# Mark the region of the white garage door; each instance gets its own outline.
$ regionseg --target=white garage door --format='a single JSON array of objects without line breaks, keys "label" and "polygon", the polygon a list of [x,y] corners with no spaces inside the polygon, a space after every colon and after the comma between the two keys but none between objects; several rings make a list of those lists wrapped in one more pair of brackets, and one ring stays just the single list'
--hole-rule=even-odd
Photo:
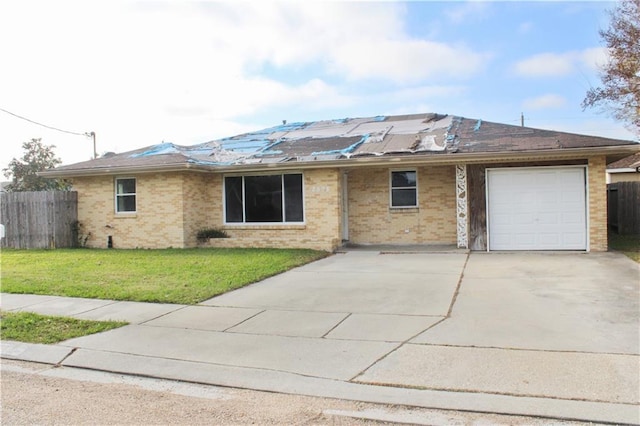
[{"label": "white garage door", "polygon": [[528,168],[487,169],[489,250],[587,250],[586,216],[585,167],[539,167]]}]

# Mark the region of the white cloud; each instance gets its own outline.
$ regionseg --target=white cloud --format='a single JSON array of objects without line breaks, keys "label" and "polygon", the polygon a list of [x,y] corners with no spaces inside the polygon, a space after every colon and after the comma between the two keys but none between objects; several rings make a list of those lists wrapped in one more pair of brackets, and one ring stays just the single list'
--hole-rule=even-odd
[{"label": "white cloud", "polygon": [[526,99],[523,103],[523,108],[530,110],[532,110],[558,108],[564,107],[567,103],[567,99],[562,96],[555,94],[546,94],[534,98]]},{"label": "white cloud", "polygon": [[[488,57],[461,46],[455,47],[440,43],[421,40],[383,40],[372,45],[366,41],[353,42],[338,46],[332,51],[332,55],[335,59],[333,69],[338,72],[344,73],[348,78],[353,80],[370,78],[387,79],[403,83],[414,82],[430,78],[438,79],[439,74],[449,77],[467,78],[476,73],[483,65]],[[375,55],[371,56],[371,49],[375,50]]]},{"label": "white cloud", "polygon": [[[419,85],[397,90],[379,92],[366,97],[370,103],[377,103],[384,102],[398,104],[421,104],[427,102],[431,104],[447,99],[460,97],[468,89],[464,86],[447,86],[425,85]],[[414,112],[418,111],[431,112],[441,112],[435,111],[419,109],[414,109]]]},{"label": "white cloud", "polygon": [[[216,4],[214,9],[208,8],[209,16],[225,36],[216,43],[219,47],[234,51],[251,65],[258,66],[267,63],[279,67],[299,67],[317,65],[335,75],[354,79],[379,79],[399,82],[416,81],[443,73],[460,77],[467,77],[478,71],[488,59],[487,55],[470,49],[463,45],[455,45],[413,38],[407,34],[404,28],[404,6],[394,3],[361,3],[335,2],[267,3],[251,3],[253,9],[247,12],[245,3],[226,3]],[[218,20],[221,13],[225,20]],[[228,20],[229,12],[234,17]]]},{"label": "white cloud", "polygon": [[[81,132],[95,131],[98,136],[98,151],[122,151],[169,140],[178,143],[193,143],[248,130],[238,123],[254,114],[265,114],[275,108],[308,111],[346,108],[367,98],[354,92],[342,92],[355,81],[388,82],[401,88],[408,83],[422,88],[413,97],[428,98],[438,90],[421,86],[422,80],[438,81],[470,77],[484,66],[490,57],[467,47],[411,37],[405,28],[406,8],[398,3],[322,2],[170,2],[166,3],[132,2],[28,1],[0,3],[0,53],[6,66],[0,67],[0,107],[56,127]],[[44,143],[57,144],[66,163],[88,159],[84,146],[89,143],[84,137],[57,133],[5,116],[0,131],[3,149],[0,153],[0,167],[19,154],[21,142],[42,135]],[[401,90],[396,96],[412,98]],[[285,77],[273,77],[280,71]]]},{"label": "white cloud", "polygon": [[519,62],[515,66],[515,70],[517,74],[529,77],[554,76],[560,76],[570,74],[574,68],[573,59],[568,55],[552,53],[545,53],[541,54],[538,54]]},{"label": "white cloud", "polygon": [[461,24],[470,19],[476,19],[481,18],[486,15],[490,3],[481,1],[474,0],[461,3],[447,10],[446,14],[450,21],[455,24]]},{"label": "white cloud", "polygon": [[606,62],[607,58],[607,53],[606,49],[597,47],[576,51],[572,51],[561,53],[545,53],[537,54],[516,63],[514,67],[516,74],[526,77],[555,77],[568,75],[579,69],[587,68],[590,70],[595,70]]},{"label": "white cloud", "polygon": [[579,59],[583,65],[593,70],[598,70],[606,64],[609,59],[609,55],[607,49],[603,47],[592,48],[583,50],[579,55]]}]

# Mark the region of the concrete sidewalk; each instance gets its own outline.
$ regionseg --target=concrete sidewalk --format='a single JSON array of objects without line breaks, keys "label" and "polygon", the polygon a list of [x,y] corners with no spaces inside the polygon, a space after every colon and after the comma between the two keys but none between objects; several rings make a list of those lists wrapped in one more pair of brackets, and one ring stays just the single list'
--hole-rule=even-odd
[{"label": "concrete sidewalk", "polygon": [[119,319],[131,322],[129,326],[52,345],[36,345],[2,341],[2,357],[60,365],[66,368],[84,368],[226,386],[421,407],[477,411],[628,424],[640,423],[640,344],[638,340],[640,279],[638,265],[617,254],[499,254],[425,253],[382,254],[366,250],[339,254],[193,306],[137,303],[27,295],[2,294],[2,310],[20,310],[90,319]]}]

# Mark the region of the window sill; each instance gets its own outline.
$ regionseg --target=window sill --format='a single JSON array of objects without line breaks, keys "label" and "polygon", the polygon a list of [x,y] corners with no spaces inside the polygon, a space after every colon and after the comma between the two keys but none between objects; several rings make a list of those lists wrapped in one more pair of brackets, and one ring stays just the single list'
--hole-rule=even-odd
[{"label": "window sill", "polygon": [[234,230],[292,230],[290,229],[299,230],[306,229],[306,224],[302,223],[298,223],[284,224],[281,223],[277,224],[271,224],[267,223],[263,224],[248,224],[242,223],[236,224],[228,223],[230,224],[225,224],[223,229]]},{"label": "window sill", "polygon": [[137,218],[137,213],[135,212],[128,213],[122,212],[119,212],[115,213],[115,218],[118,219],[122,219]]},{"label": "window sill", "polygon": [[418,213],[419,211],[419,207],[390,207],[389,210],[390,213],[406,214],[413,213]]}]

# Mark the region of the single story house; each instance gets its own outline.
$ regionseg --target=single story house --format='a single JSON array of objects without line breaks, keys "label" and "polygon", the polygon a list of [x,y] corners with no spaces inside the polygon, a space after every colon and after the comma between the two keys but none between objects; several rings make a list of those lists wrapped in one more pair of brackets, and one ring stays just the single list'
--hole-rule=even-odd
[{"label": "single story house", "polygon": [[607,165],[607,183],[630,182],[636,182],[640,181],[640,152]]},{"label": "single story house", "polygon": [[90,234],[89,247],[144,248],[197,247],[197,231],[207,228],[222,228],[230,237],[214,242],[221,247],[297,247],[332,251],[344,244],[449,244],[474,250],[607,250],[606,164],[640,151],[639,143],[502,124],[448,115],[429,113],[283,124],[267,129],[188,147],[166,143],[57,168],[40,174],[45,177],[70,179],[78,196],[78,219]]}]

